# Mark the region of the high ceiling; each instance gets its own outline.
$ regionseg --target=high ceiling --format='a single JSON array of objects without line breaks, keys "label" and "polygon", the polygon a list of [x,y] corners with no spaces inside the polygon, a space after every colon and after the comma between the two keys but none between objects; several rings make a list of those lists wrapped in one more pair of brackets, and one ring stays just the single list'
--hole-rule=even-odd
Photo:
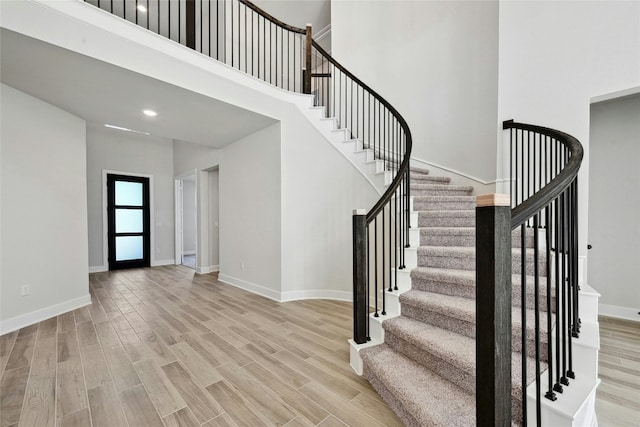
[{"label": "high ceiling", "polygon": [[[96,125],[110,124],[152,134],[156,136],[191,142],[220,148],[276,122],[270,118],[178,87],[8,30],[3,28],[0,34],[0,79],[3,83],[58,107]],[[142,109],[153,109],[159,114],[152,118],[142,115]]]}]

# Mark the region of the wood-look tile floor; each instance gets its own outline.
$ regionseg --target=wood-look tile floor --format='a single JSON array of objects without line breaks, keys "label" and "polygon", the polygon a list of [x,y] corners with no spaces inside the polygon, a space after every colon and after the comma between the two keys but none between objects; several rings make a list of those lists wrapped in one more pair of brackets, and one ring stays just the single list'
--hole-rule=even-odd
[{"label": "wood-look tile floor", "polygon": [[95,274],[90,275],[91,305],[0,337],[0,426],[117,426],[297,426],[401,426],[401,422],[364,379],[354,374],[349,366],[349,351],[347,340],[351,333],[351,304],[324,300],[278,303],[218,282],[215,275],[194,276],[193,271],[181,265]]},{"label": "wood-look tile floor", "polygon": [[600,427],[640,427],[640,322],[625,321],[601,316],[599,319],[600,331],[599,376],[602,381],[597,391],[596,411]]}]

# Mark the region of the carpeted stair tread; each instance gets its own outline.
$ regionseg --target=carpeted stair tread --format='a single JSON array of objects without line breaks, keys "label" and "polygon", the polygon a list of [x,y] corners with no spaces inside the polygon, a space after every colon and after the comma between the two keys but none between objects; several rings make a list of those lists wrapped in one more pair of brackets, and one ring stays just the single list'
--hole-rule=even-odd
[{"label": "carpeted stair tread", "polygon": [[[399,299],[403,307],[402,310],[405,311],[405,306],[412,306],[420,312],[429,312],[449,318],[461,321],[473,326],[474,331],[468,330],[458,330],[450,329],[454,332],[469,336],[475,336],[476,310],[476,304],[475,300],[466,298],[436,293],[414,290],[412,289],[400,295]],[[522,329],[521,307],[512,307],[512,321],[514,336],[519,336]],[[526,310],[527,338],[532,339],[535,333],[535,315],[534,310],[528,309]],[[541,341],[546,343],[546,332],[541,327]],[[413,320],[422,321],[418,317]]]},{"label": "carpeted stair tread", "polygon": [[418,212],[418,226],[421,227],[475,227],[475,209],[470,209],[462,210],[435,209],[433,210],[424,210]]},{"label": "carpeted stair tread", "polygon": [[413,209],[416,211],[432,211],[436,210],[440,211],[465,210],[475,210],[476,204],[476,196],[444,195],[414,195],[413,198]]},{"label": "carpeted stair tread", "polygon": [[[428,352],[431,357],[427,357],[427,368],[448,378],[450,377],[442,371],[446,369],[449,373],[451,366],[475,378],[476,354],[476,342],[474,338],[462,335],[408,318],[401,316],[385,321],[383,324],[386,334],[392,335],[410,344],[420,352]],[[514,352],[512,358],[512,387],[514,391],[514,395],[520,399],[522,375],[520,366],[521,362],[521,353]],[[535,359],[528,357],[527,366],[527,378],[529,385],[535,377]],[[453,382],[470,392],[475,392],[475,381],[471,381],[470,384],[459,384],[454,380]],[[401,349],[393,348],[397,351],[403,352]],[[433,365],[434,357],[436,361]],[[422,364],[420,360],[415,360]]]},{"label": "carpeted stair tread", "polygon": [[412,174],[410,177],[411,185],[420,184],[431,182],[443,184],[447,184],[451,182],[451,177],[435,176],[423,174]]},{"label": "carpeted stair tread", "polygon": [[391,396],[396,400],[396,405],[400,402],[404,410],[410,414],[410,420],[403,417],[403,411],[397,411],[405,424],[412,426],[470,426],[475,425],[475,400],[474,396],[417,363],[407,358],[384,344],[360,350],[365,367],[365,374],[368,378],[373,377],[374,388],[378,380],[387,390],[379,391],[385,401]]},{"label": "carpeted stair tread", "polygon": [[[421,246],[417,247],[418,263],[419,266],[433,267],[437,268],[465,270],[475,270],[475,246]],[[523,252],[520,248],[513,247],[512,250],[512,272],[520,275],[522,267],[522,257],[524,252],[526,272],[531,273],[534,271],[534,251],[532,247]],[[539,251],[538,268],[540,276],[546,274],[546,255],[544,251]]]},{"label": "carpeted stair tread", "polygon": [[[463,258],[475,258],[475,247],[451,246],[418,246],[418,255],[424,255],[444,257]],[[523,249],[516,247],[512,247],[513,258],[519,261],[522,257]],[[535,252],[533,248],[526,248],[525,253],[525,257],[527,261],[533,261]],[[546,255],[545,251],[539,251],[538,255],[540,259],[546,259]]]},{"label": "carpeted stair tread", "polygon": [[[416,267],[410,271],[411,278],[414,289],[421,290],[425,290],[420,288],[421,283],[429,281],[437,284],[438,290],[427,290],[429,292],[442,293],[446,295],[459,296],[474,299],[475,295],[476,274],[474,270],[467,270],[447,269],[427,267]],[[519,298],[522,276],[518,274],[512,274],[513,295],[519,303]],[[534,295],[535,276],[531,275],[526,275],[525,279],[527,295]],[[541,298],[546,297],[546,279],[539,279],[539,294]],[[450,291],[456,287],[465,288],[453,293]],[[554,285],[552,288],[552,296],[554,287]]]},{"label": "carpeted stair tread", "polygon": [[411,177],[415,176],[424,175],[429,175],[430,171],[429,170],[425,168],[415,167],[410,167],[410,175]]},{"label": "carpeted stair tread", "polygon": [[448,195],[452,196],[461,195],[470,195],[474,187],[457,185],[439,184],[430,184],[426,183],[424,184],[411,184],[411,194],[414,196],[444,196]]}]

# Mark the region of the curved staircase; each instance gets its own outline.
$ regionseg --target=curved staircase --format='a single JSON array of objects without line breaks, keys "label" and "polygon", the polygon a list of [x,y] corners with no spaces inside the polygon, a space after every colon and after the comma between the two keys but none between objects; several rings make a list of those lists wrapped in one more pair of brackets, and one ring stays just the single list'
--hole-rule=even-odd
[{"label": "curved staircase", "polygon": [[[411,270],[411,289],[400,295],[401,314],[382,322],[385,343],[364,349],[360,352],[364,367],[364,375],[408,426],[464,426],[475,425],[476,408],[475,393],[475,217],[476,196],[471,196],[473,187],[450,185],[450,178],[430,176],[427,170],[411,168],[411,193],[413,197],[413,211],[417,213],[420,240],[417,250],[417,266]],[[514,288],[520,283],[519,269],[524,251],[527,263],[532,263],[533,230],[528,228],[525,243],[525,251],[521,249],[521,236],[519,229],[513,232],[512,262]],[[514,421],[522,418],[522,395],[520,355],[514,355],[512,365],[512,410]],[[516,297],[520,294],[514,290],[512,303],[514,308],[512,345],[515,351],[521,349],[520,300]],[[527,378],[535,379],[535,364],[532,358],[527,365]],[[528,295],[527,306],[533,306],[533,295]],[[527,335],[533,335],[533,328],[528,326]],[[527,316],[533,318],[533,310],[529,309]],[[542,304],[546,298],[545,294],[539,296]],[[532,340],[527,349],[534,349]],[[546,343],[547,337],[543,336],[541,342]],[[539,271],[547,270],[542,264]]]}]

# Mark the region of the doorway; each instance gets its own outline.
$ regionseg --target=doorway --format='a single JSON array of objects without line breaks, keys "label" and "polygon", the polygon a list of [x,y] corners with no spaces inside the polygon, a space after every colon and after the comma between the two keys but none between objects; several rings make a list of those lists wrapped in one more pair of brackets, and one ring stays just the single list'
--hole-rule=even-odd
[{"label": "doorway", "polygon": [[176,180],[177,192],[176,232],[177,249],[176,258],[177,263],[192,269],[196,270],[197,232],[197,226],[196,177],[194,174],[183,176]]},{"label": "doorway", "polygon": [[144,177],[113,174],[107,174],[107,188],[108,258],[109,270],[146,267],[150,267],[150,203],[149,178]]}]

